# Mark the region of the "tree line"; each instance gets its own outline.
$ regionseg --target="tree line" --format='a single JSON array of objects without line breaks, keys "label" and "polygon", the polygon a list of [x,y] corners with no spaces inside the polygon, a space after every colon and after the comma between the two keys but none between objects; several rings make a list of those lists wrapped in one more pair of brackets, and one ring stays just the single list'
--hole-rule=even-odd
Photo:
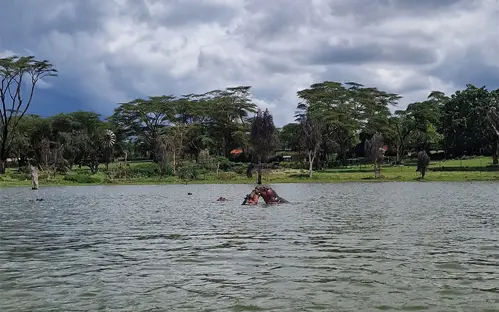
[{"label": "tree line", "polygon": [[198,164],[212,158],[219,165],[225,158],[253,164],[261,177],[262,164],[272,159],[276,150],[294,151],[310,171],[345,164],[349,158],[375,159],[371,151],[386,146],[386,154],[393,156],[394,163],[401,164],[408,152],[429,151],[442,151],[445,158],[482,154],[492,155],[494,164],[498,164],[499,132],[499,91],[471,85],[450,95],[434,90],[422,101],[409,104],[405,110],[395,110],[403,96],[353,82],[346,83],[327,81],[317,83],[296,93],[300,101],[296,106],[295,121],[276,129],[270,111],[261,111],[252,100],[251,86],[238,86],[199,94],[150,96],[118,104],[112,115],[105,118],[94,112],[79,111],[43,117],[27,113],[35,95],[36,85],[41,79],[57,76],[57,70],[50,62],[37,60],[33,57],[14,57],[0,59],[0,174],[5,172],[8,159],[13,159],[20,168],[34,162],[41,168],[64,172],[75,166],[87,166],[91,172],[98,172],[100,164],[108,164],[118,158],[123,160],[146,159],[156,162],[163,173],[174,174],[187,163]]}]

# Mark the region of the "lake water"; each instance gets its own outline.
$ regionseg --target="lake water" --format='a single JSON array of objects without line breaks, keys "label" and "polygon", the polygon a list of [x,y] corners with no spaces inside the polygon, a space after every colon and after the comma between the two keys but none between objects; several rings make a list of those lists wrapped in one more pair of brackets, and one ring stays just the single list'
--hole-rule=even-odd
[{"label": "lake water", "polygon": [[[281,184],[272,187],[292,204],[250,207],[239,205],[253,186],[240,185],[115,186],[46,188],[34,192],[26,188],[0,189],[0,311],[348,311],[499,311],[499,183],[421,183]],[[223,203],[215,201],[221,195],[231,200]]]}]

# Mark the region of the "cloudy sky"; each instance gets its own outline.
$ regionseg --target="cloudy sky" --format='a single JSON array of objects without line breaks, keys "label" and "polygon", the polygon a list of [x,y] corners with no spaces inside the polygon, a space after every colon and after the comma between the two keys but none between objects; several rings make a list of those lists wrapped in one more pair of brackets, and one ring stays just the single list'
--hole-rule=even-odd
[{"label": "cloudy sky", "polygon": [[38,90],[31,112],[44,115],[75,110],[94,110],[104,115],[111,114],[117,103],[148,95],[181,94],[206,91],[238,85],[252,85],[254,100],[260,106],[271,110],[278,125],[291,121],[297,102],[296,91],[320,81],[329,80],[344,82],[353,81],[403,95],[400,105],[403,109],[410,102],[424,99],[431,90],[454,91],[470,83],[499,88],[499,0],[201,0],[0,0],[0,56],[16,53],[50,60],[60,72],[59,77],[51,80]]}]

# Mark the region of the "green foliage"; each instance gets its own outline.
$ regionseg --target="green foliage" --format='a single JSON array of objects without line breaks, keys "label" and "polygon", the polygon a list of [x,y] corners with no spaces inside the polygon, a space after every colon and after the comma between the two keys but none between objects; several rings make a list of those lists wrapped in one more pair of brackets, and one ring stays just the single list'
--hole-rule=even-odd
[{"label": "green foliage", "polygon": [[219,179],[221,180],[228,181],[237,179],[239,175],[237,173],[231,172],[222,172],[220,173],[219,174]]},{"label": "green foliage", "polygon": [[100,183],[103,181],[97,177],[91,176],[92,175],[88,175],[70,174],[72,175],[68,175],[64,176],[64,180],[67,181],[82,184],[91,184]]},{"label": "green foliage", "polygon": [[293,161],[292,162],[288,161],[289,162],[280,162],[278,166],[281,168],[294,169],[308,169],[307,166],[307,164],[303,162],[299,162]]},{"label": "green foliage", "polygon": [[218,156],[215,161],[217,166],[219,170],[226,171],[231,170],[232,166],[232,165],[231,161],[227,158],[222,156]]},{"label": "green foliage", "polygon": [[198,176],[198,168],[196,164],[192,162],[185,162],[178,168],[177,173],[177,177],[183,180],[192,180],[197,178]]},{"label": "green foliage", "polygon": [[298,96],[302,101],[297,108],[296,116],[297,121],[302,121],[308,118],[313,120],[321,126],[321,151],[320,156],[323,163],[328,162],[328,155],[335,153],[344,161],[359,138],[358,133],[367,139],[378,132],[383,133],[390,131],[390,115],[389,106],[394,106],[401,97],[399,95],[387,93],[376,88],[370,88],[351,82],[344,84],[337,82],[326,81],[314,84],[307,89],[298,92]]},{"label": "green foliage", "polygon": [[[150,178],[161,175],[158,164],[154,163],[144,163],[137,165],[128,167],[126,173],[126,177],[130,179]],[[171,168],[170,166],[168,172],[171,174],[172,171]]]},{"label": "green foliage", "polygon": [[[268,110],[262,111],[252,101],[251,86],[241,86],[182,96],[158,95],[119,104],[112,116],[105,120],[97,113],[80,111],[55,115],[48,118],[26,114],[33,97],[34,86],[41,78],[56,75],[57,71],[48,61],[38,61],[33,57],[0,58],[0,100],[0,174],[4,171],[6,158],[17,159],[12,166],[24,167],[31,161],[36,161],[44,172],[63,174],[71,172],[69,179],[81,179],[74,176],[96,177],[104,162],[107,168],[98,174],[108,180],[170,179],[191,180],[200,178],[233,179],[245,178],[248,162],[263,161],[271,177],[273,170],[279,168],[299,170],[308,169],[311,178],[313,165],[315,171],[349,164],[351,159],[369,158],[364,148],[379,135],[388,147],[387,155],[393,156],[397,164],[403,163],[408,152],[426,151],[432,159],[481,154],[492,155],[494,164],[499,164],[499,90],[490,91],[483,87],[476,87],[471,84],[449,96],[439,91],[432,91],[428,97],[392,114],[389,110],[396,105],[402,96],[352,82],[346,83],[327,81],[317,83],[297,92],[300,102],[297,106],[296,121],[276,130],[272,116]],[[281,156],[300,155],[300,161],[285,162]],[[128,161],[137,159],[154,161],[149,163],[136,165]],[[15,180],[24,179],[27,172],[20,172],[13,175]],[[16,95],[27,96],[21,102]],[[258,165],[259,177],[263,168]],[[444,150],[436,155],[433,150]],[[280,149],[287,151],[275,153]]]},{"label": "green foliage", "polygon": [[300,149],[301,145],[300,138],[301,138],[302,128],[299,123],[289,123],[279,129],[278,134],[279,141],[281,149],[286,149],[295,151]]},{"label": "green foliage", "polygon": [[43,78],[57,75],[57,71],[52,64],[45,60],[42,61],[36,60],[34,56],[20,57],[22,56],[12,56],[5,58],[0,58],[0,162],[0,174],[5,173],[6,160],[10,156],[13,146],[17,145],[19,151],[28,140],[28,138],[18,131],[19,125],[31,104],[33,97],[36,84]]},{"label": "green foliage", "polygon": [[278,138],[276,129],[273,120],[273,118],[267,108],[265,111],[258,109],[256,114],[251,125],[251,130],[250,134],[251,140],[251,147],[253,152],[258,158],[262,160],[266,160],[269,156],[278,146]]},{"label": "green foliage", "polygon": [[234,164],[232,167],[232,169],[235,173],[240,175],[244,173],[245,173],[246,169],[247,165],[246,167],[244,164]]}]

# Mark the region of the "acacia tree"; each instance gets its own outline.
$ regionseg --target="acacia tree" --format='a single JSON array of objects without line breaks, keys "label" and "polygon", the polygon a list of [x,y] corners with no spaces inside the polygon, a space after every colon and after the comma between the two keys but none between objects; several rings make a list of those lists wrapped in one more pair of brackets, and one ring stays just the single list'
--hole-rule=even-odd
[{"label": "acacia tree", "polygon": [[311,119],[309,115],[301,122],[302,126],[302,145],[306,151],[308,156],[309,168],[309,177],[312,178],[313,170],[313,165],[322,141],[321,138],[321,132],[319,124]]},{"label": "acacia tree", "polygon": [[273,118],[268,109],[262,112],[262,110],[258,109],[251,126],[251,147],[254,156],[256,156],[258,163],[258,171],[257,184],[262,184],[261,178],[262,174],[262,161],[267,159],[270,154],[278,147],[278,141],[277,132],[273,120]]},{"label": "acacia tree", "polygon": [[251,87],[247,86],[238,86],[224,89],[226,90],[215,90],[199,96],[201,103],[206,107],[205,112],[207,117],[204,123],[208,128],[211,137],[216,138],[214,142],[218,150],[218,154],[228,157],[230,156],[230,151],[234,148],[240,148],[245,142],[240,142],[241,135],[241,131],[244,131],[247,120],[248,114],[257,112],[256,106],[251,100],[251,95],[250,91]]},{"label": "acacia tree", "polygon": [[174,96],[156,96],[145,99],[137,99],[127,103],[121,103],[115,110],[113,115],[109,117],[109,121],[122,131],[125,136],[135,136],[146,145],[147,151],[154,153],[156,150],[155,145],[159,136],[164,128],[169,124],[174,117],[174,105],[177,100]]},{"label": "acacia tree", "polygon": [[7,159],[13,144],[13,136],[19,123],[25,114],[31,104],[34,94],[36,84],[45,77],[50,76],[57,76],[57,71],[53,65],[46,60],[42,61],[36,60],[34,56],[21,57],[19,56],[13,56],[0,59],[0,100],[1,104],[0,111],[0,174],[5,173]]}]

